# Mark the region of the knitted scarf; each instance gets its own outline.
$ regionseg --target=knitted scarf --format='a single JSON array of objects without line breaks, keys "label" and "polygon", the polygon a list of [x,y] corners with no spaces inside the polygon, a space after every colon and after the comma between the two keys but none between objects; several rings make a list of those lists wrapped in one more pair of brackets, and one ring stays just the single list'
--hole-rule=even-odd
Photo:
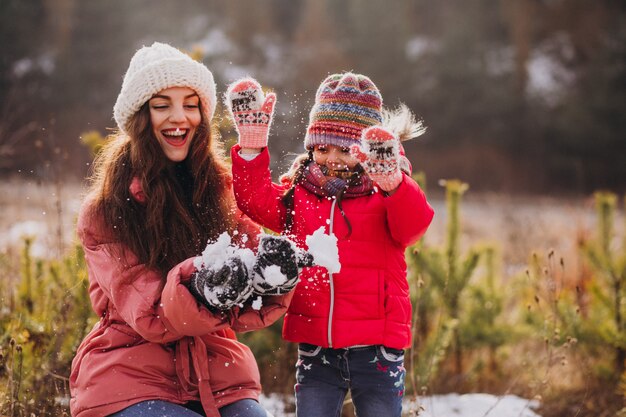
[{"label": "knitted scarf", "polygon": [[326,167],[320,166],[314,162],[310,162],[305,168],[302,176],[299,182],[305,189],[321,197],[337,197],[341,194],[341,198],[354,198],[371,194],[373,190],[373,182],[370,177],[361,170],[346,172],[332,172]]}]

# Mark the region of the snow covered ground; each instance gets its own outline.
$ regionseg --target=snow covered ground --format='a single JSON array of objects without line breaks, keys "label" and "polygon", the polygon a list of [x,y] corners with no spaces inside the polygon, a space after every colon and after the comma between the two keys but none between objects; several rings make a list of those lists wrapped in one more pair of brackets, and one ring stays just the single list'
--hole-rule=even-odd
[{"label": "snow covered ground", "polygon": [[[537,401],[524,399],[513,395],[497,396],[479,393],[461,395],[457,394],[436,395],[428,397],[424,397],[420,399],[420,404],[423,410],[419,415],[421,417],[541,417],[531,410],[539,406]],[[416,403],[408,403],[402,408],[409,412],[409,416],[411,410],[417,410]]]},{"label": "snow covered ground", "polygon": [[[456,394],[437,395],[426,397],[421,397],[418,405],[412,401],[406,400],[403,407],[403,415],[410,417],[416,416],[415,412],[419,410],[418,417],[541,417],[532,410],[540,405],[536,400],[529,400],[512,395],[496,396],[488,394],[475,393],[462,395]],[[295,417],[295,413],[285,411],[287,399],[275,394],[261,397],[261,404],[276,417]]]}]

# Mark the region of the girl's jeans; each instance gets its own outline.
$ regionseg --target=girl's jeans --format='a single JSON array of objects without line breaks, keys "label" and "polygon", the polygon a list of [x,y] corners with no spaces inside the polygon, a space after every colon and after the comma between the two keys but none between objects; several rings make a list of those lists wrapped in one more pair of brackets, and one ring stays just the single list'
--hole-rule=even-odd
[{"label": "girl's jeans", "polygon": [[346,393],[350,390],[357,417],[401,417],[405,374],[403,350],[388,348],[380,345],[341,349],[333,349],[301,343],[298,350],[298,360],[296,364],[296,381],[295,389],[297,417],[340,417]]},{"label": "girl's jeans", "polygon": [[[109,417],[204,417],[202,411],[195,412],[185,406],[164,401],[158,400],[148,400],[130,406],[119,412],[110,415]],[[251,399],[244,399],[218,409],[222,417],[265,417],[270,416],[259,403]],[[200,409],[199,404],[195,404],[194,409]]]}]

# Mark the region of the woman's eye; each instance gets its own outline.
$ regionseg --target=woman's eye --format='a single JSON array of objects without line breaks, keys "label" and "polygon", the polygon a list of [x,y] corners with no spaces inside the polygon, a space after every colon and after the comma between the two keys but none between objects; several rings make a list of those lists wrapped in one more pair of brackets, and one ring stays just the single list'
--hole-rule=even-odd
[{"label": "woman's eye", "polygon": [[341,148],[341,152],[344,154],[350,154],[350,150],[351,149],[347,148],[343,147],[345,148]]},{"label": "woman's eye", "polygon": [[197,104],[187,104],[186,103],[185,108],[190,109],[195,109],[199,108],[199,105]]},{"label": "woman's eye", "polygon": [[163,104],[159,104],[161,105],[152,105],[152,108],[158,110],[160,110],[168,108],[168,106]]}]

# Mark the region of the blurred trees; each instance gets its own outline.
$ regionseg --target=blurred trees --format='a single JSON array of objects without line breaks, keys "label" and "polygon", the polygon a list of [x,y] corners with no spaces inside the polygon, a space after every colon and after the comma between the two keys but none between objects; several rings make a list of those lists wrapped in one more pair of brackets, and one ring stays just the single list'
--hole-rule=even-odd
[{"label": "blurred trees", "polygon": [[82,177],[90,157],[78,143],[80,131],[113,129],[112,108],[130,57],[141,45],[160,40],[188,50],[198,45],[203,49],[205,63],[214,73],[220,92],[236,77],[249,74],[280,94],[271,150],[276,164],[287,165],[280,155],[301,150],[304,131],[317,86],[328,73],[350,70],[368,74],[382,90],[386,105],[394,106],[401,100],[423,117],[429,130],[422,139],[405,147],[414,164],[433,178],[456,177],[472,183],[473,188],[498,191],[565,192],[587,192],[599,188],[626,190],[626,118],[626,3],[615,0],[582,1],[578,0],[468,0],[461,2],[433,2],[425,0],[401,0],[390,3],[383,0],[268,0],[250,1],[188,0],[181,3],[150,1],[3,0],[0,9],[0,176],[28,172],[46,179],[52,173]]}]

